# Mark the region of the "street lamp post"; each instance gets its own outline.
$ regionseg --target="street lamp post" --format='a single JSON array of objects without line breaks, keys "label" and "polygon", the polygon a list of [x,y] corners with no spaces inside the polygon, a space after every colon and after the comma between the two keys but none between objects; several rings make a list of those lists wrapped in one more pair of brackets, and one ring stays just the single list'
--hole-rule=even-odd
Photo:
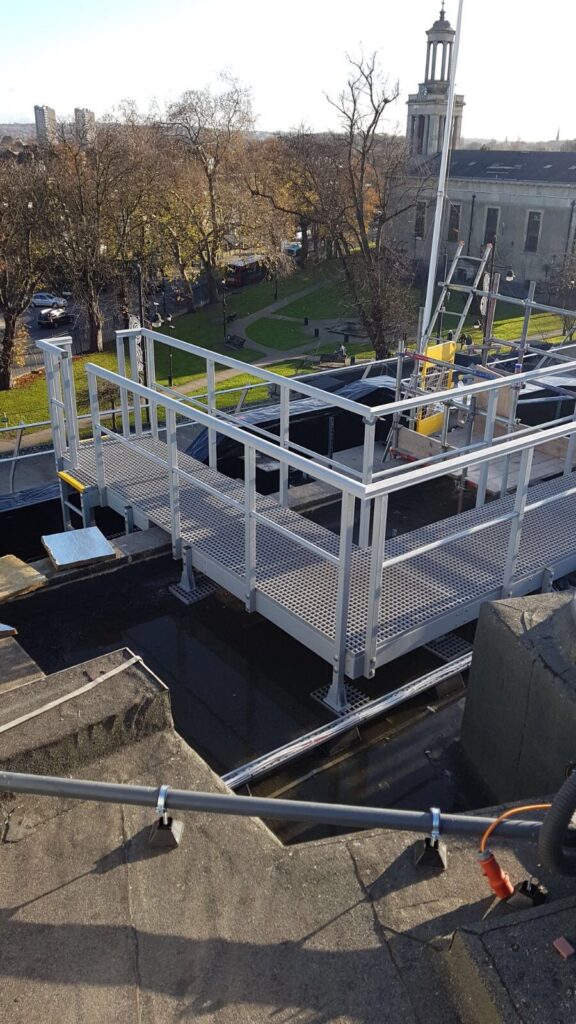
[{"label": "street lamp post", "polygon": [[223,328],[223,333],[224,339],[226,339],[227,333],[227,317],[226,294],[226,282],[224,278],[221,283],[222,283],[222,306]]}]

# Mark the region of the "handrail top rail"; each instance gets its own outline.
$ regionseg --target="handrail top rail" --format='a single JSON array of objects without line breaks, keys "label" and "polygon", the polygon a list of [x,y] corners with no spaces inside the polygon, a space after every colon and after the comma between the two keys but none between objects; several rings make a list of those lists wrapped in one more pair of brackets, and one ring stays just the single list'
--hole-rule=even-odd
[{"label": "handrail top rail", "polygon": [[217,362],[244,373],[250,372],[256,377],[273,384],[285,387],[325,402],[329,405],[335,405],[366,419],[373,420],[370,407],[322,389],[316,386],[278,374],[256,364],[250,364],[223,353],[216,352],[146,328],[133,328],[116,331],[116,339],[128,339],[141,336],[194,355],[202,356],[208,361]]},{"label": "handrail top rail", "polygon": [[[254,364],[248,364],[225,354],[218,353],[145,328],[133,328],[116,332],[117,338],[126,338],[144,336],[184,351],[203,356],[210,360],[222,363],[243,372],[251,372],[254,376],[281,386],[287,386],[292,390],[318,398],[327,395],[326,404],[339,406],[362,416],[367,422],[372,423],[382,416],[450,400],[457,395],[461,397],[512,386],[516,387],[524,382],[572,370],[576,371],[576,359],[564,362],[561,367],[557,365],[491,378],[460,388],[452,388],[424,394],[377,406],[369,407],[342,397],[335,393],[328,393],[317,387],[292,378],[287,378]],[[454,372],[466,372],[466,368],[454,363]],[[409,349],[404,355],[409,360],[411,355]],[[431,363],[438,362],[432,358]]]},{"label": "handrail top rail", "polygon": [[[88,376],[95,376],[107,380],[121,388],[126,388],[136,394],[175,412],[183,417],[197,422],[237,441],[246,446],[262,452],[278,462],[284,462],[342,491],[346,491],[355,497],[363,498],[365,486],[349,477],[314,462],[287,449],[261,438],[244,427],[232,425],[217,417],[198,409],[193,409],[178,400],[149,388],[127,377],[123,377],[96,364],[88,363],[85,367]],[[122,434],[118,434],[119,441],[123,440]]]},{"label": "handrail top rail", "polygon": [[434,465],[419,466],[416,462],[411,473],[399,474],[365,485],[365,498],[380,497],[389,493],[432,480],[449,473],[456,473],[466,468],[498,460],[564,437],[570,437],[576,433],[576,420],[572,420],[569,424],[564,424],[544,430],[535,429],[534,433],[525,436],[513,437],[497,445],[490,443],[478,450],[461,454],[456,454],[445,462]]},{"label": "handrail top rail", "polygon": [[[411,471],[403,470],[385,479],[366,484],[354,480],[347,476],[263,439],[241,426],[235,426],[206,412],[191,408],[178,400],[157,392],[129,378],[122,376],[90,362],[86,367],[86,374],[99,377],[172,410],[187,419],[194,420],[245,445],[268,455],[274,460],[287,463],[320,480],[361,499],[375,498],[470,467],[502,458],[562,437],[569,437],[576,432],[576,421],[544,430],[536,429],[533,434],[513,437],[497,445],[488,444],[479,450],[455,455],[440,464],[420,466],[416,463]],[[117,435],[121,441],[123,435]]]}]

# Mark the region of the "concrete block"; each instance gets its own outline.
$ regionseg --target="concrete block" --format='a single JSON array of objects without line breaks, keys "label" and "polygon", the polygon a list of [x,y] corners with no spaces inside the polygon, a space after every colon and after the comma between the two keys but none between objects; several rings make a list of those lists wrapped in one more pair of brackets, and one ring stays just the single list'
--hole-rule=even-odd
[{"label": "concrete block", "polygon": [[570,595],[553,593],[483,604],[479,619],[461,734],[462,747],[465,758],[491,799],[504,802],[554,791],[561,785],[567,764],[576,758],[576,621],[572,618]]}]

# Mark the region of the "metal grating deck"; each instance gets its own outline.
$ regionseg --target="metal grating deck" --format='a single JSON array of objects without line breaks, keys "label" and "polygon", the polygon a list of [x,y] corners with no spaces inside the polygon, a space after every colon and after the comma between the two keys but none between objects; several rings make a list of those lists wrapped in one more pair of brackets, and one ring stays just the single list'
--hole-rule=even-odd
[{"label": "metal grating deck", "polygon": [[[383,664],[404,651],[435,638],[476,616],[479,601],[499,594],[511,524],[503,523],[384,570],[378,634],[377,664]],[[257,526],[256,608],[276,622],[292,619],[285,629],[325,657],[334,635],[337,583],[337,567],[259,522]],[[228,577],[237,596],[244,595],[244,514],[182,479],[180,489],[182,539],[192,544],[194,565],[221,583]],[[103,447],[107,486],[117,505],[130,504],[142,510],[150,520],[170,532],[167,472],[146,457],[149,452],[166,459],[165,443],[145,436],[137,441],[141,451],[127,450],[117,441],[106,441]],[[574,521],[575,494],[525,515],[516,581],[537,586],[536,576],[546,567],[576,568],[576,525]],[[361,675],[366,631],[370,552],[353,548],[347,642],[347,674],[353,677]],[[387,541],[385,557],[390,557],[484,521],[513,508],[513,495]],[[257,511],[332,554],[338,554],[339,537],[268,497],[257,496]],[[243,483],[226,477],[179,451],[179,468],[233,497],[243,500]],[[79,464],[74,474],[87,484],[95,484],[94,444],[86,442],[80,446]],[[576,474],[530,487],[528,501],[558,493],[575,484]]]}]

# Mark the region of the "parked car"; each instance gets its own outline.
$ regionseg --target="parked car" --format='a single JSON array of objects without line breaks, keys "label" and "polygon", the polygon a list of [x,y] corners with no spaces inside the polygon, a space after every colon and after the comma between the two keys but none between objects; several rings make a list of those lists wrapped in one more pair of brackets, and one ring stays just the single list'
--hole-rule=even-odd
[{"label": "parked car", "polygon": [[68,303],[66,299],[49,292],[36,292],[32,298],[32,305],[35,307],[50,307],[54,309],[58,308],[65,309]]},{"label": "parked car", "polygon": [[39,311],[37,323],[39,327],[54,328],[66,324],[73,323],[74,316],[65,309],[53,308],[46,308]]}]

